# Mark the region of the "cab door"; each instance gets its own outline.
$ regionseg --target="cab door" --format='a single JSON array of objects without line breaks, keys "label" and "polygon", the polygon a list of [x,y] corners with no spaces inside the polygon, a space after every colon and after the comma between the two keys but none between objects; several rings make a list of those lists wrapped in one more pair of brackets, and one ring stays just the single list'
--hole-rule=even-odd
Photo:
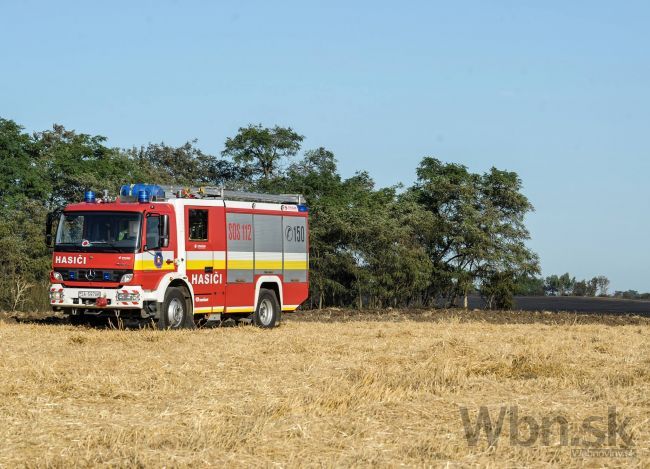
[{"label": "cab door", "polygon": [[[178,269],[175,263],[177,246],[176,231],[170,227],[175,226],[175,220],[174,213],[164,207],[156,211],[146,213],[144,219],[144,226],[140,252],[136,253],[134,264],[134,284],[139,284],[146,290],[156,290],[163,276]],[[128,265],[129,255],[118,255],[116,261],[116,266]]]},{"label": "cab door", "polygon": [[194,314],[205,314],[218,311],[217,304],[222,303],[223,291],[222,273],[215,264],[215,252],[218,248],[218,233],[216,228],[221,210],[217,207],[212,207],[199,205],[193,206],[185,206],[185,216],[186,224],[185,228],[186,262],[186,268],[188,279],[194,289]]}]

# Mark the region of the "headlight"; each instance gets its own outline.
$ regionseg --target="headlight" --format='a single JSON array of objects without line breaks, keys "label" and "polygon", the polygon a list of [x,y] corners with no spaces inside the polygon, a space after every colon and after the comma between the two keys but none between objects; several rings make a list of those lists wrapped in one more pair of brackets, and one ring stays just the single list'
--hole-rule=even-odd
[{"label": "headlight", "polygon": [[131,273],[128,274],[125,274],[121,277],[120,282],[121,283],[127,283],[133,280],[133,274]]},{"label": "headlight", "polygon": [[62,281],[63,279],[62,274],[59,272],[53,272],[53,278],[58,281]]},{"label": "headlight", "polygon": [[49,295],[51,301],[63,301],[64,297],[64,292],[62,291],[50,290]]},{"label": "headlight", "polygon": [[140,297],[138,292],[117,292],[116,299],[117,297],[117,301],[128,302],[135,302],[139,301]]}]

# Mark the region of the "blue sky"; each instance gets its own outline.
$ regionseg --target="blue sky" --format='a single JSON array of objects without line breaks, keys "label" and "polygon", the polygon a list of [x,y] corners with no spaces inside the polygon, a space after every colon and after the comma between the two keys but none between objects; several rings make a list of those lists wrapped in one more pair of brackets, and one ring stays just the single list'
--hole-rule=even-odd
[{"label": "blue sky", "polygon": [[532,236],[530,246],[540,254],[544,275],[569,271],[579,277],[607,274],[614,288],[650,291],[650,218],[645,212],[649,202],[650,131],[650,5],[646,2],[553,1],[331,2],[166,2],[63,2],[28,1],[0,3],[0,116],[16,120],[30,130],[43,130],[55,122],[83,132],[108,136],[110,145],[123,147],[161,141],[175,145],[196,137],[203,150],[218,154],[226,137],[248,123],[291,126],[306,136],[305,148],[324,146],[336,153],[343,176],[367,169],[380,186],[412,182],[418,161],[428,155],[482,172],[492,166],[518,172],[537,211],[527,219]]}]

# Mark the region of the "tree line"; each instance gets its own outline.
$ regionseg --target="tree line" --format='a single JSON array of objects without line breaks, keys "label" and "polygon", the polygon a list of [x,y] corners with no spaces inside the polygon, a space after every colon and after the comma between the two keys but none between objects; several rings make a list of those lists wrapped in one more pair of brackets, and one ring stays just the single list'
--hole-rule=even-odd
[{"label": "tree line", "polygon": [[605,276],[601,275],[588,279],[576,280],[576,276],[571,276],[568,272],[561,275],[551,275],[544,278],[538,277],[531,277],[520,282],[515,289],[515,293],[520,295],[537,296],[547,295],[550,296],[608,296],[608,291],[610,284],[609,279]]},{"label": "tree line", "polygon": [[522,191],[522,183],[517,173],[493,168],[483,173],[474,173],[465,166],[424,156],[415,170],[417,180],[410,186],[377,187],[368,172],[362,170],[347,178],[340,175],[334,153],[324,147],[303,150],[304,137],[290,127],[247,125],[225,141],[222,151],[216,155],[204,153],[193,140],[177,147],[158,142],[127,149],[109,147],[105,137],[80,133],[56,125],[45,131],[29,133],[12,120],[0,119],[0,158],[3,164],[0,180],[0,309],[33,309],[47,307],[46,290],[51,258],[43,240],[46,215],[73,201],[81,200],[85,189],[117,191],[121,184],[136,182],[191,185],[222,185],[230,188],[273,193],[304,193],[310,210],[310,307],[340,306],[379,307],[464,305],[468,294],[478,291],[492,308],[508,308],[523,285],[534,283],[540,273],[538,256],[525,245],[529,237],[524,217],[534,209]]}]

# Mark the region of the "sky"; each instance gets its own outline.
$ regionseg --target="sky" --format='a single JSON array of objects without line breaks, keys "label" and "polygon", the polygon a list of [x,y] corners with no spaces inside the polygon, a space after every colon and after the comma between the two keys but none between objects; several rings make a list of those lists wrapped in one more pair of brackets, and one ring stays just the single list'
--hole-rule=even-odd
[{"label": "sky", "polygon": [[45,130],[55,122],[84,133],[105,135],[110,146],[128,147],[160,141],[177,146],[194,137],[203,151],[218,155],[226,138],[250,123],[290,126],[305,136],[304,149],[324,146],[335,153],[343,176],[366,169],[380,186],[413,183],[418,163],[425,155],[464,165],[480,173],[493,166],[519,173],[524,191],[537,210],[526,219],[532,238],[528,245],[540,255],[543,275],[569,271],[579,279],[604,274],[612,280],[612,289],[650,291],[650,217],[645,213],[650,197],[650,27],[650,3],[639,1],[402,1],[127,1],[0,1],[0,116],[17,121],[29,131]]}]

